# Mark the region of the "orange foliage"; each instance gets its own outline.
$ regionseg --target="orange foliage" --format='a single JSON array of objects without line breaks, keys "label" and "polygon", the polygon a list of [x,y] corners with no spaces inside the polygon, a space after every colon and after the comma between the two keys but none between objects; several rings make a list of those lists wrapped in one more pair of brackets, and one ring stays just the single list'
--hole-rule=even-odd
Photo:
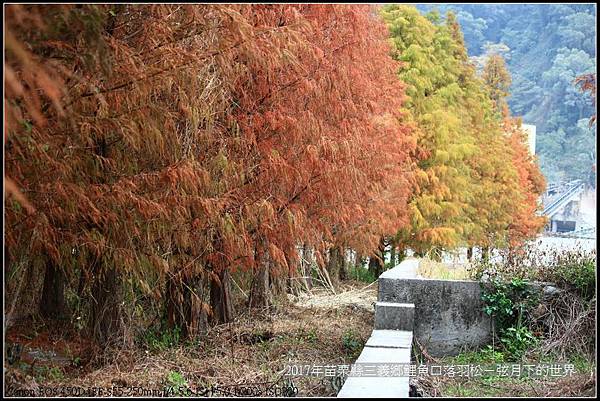
[{"label": "orange foliage", "polygon": [[390,59],[385,27],[370,12],[369,6],[344,6],[318,5],[286,6],[245,8],[256,16],[256,23],[269,26],[275,23],[294,24],[296,18],[302,17],[307,24],[304,45],[294,59],[288,56],[286,65],[279,68],[276,74],[265,68],[244,70],[239,81],[239,111],[235,116],[244,134],[256,141],[258,154],[254,158],[261,161],[251,187],[247,185],[244,198],[269,203],[275,214],[269,224],[263,220],[259,230],[293,259],[299,239],[319,248],[323,247],[322,239],[371,250],[377,246],[378,235],[394,232],[406,219],[405,206],[410,187],[407,183],[408,153],[414,146],[405,128],[398,122],[403,89],[395,74],[396,64]]},{"label": "orange foliage", "polygon": [[6,101],[6,172],[15,184],[7,188],[21,204],[37,212],[26,215],[17,203],[7,204],[6,242],[13,255],[47,254],[64,266],[90,270],[88,256],[135,275],[151,291],[146,282],[155,277],[194,277],[221,270],[253,267],[258,240],[266,238],[271,259],[284,266],[295,257],[297,244],[307,242],[323,251],[333,239],[334,226],[339,240],[369,248],[382,231],[393,232],[404,220],[410,168],[408,154],[414,144],[398,115],[404,89],[395,76],[396,63],[389,58],[385,29],[369,6],[345,5],[49,5],[7,6]]},{"label": "orange foliage", "polygon": [[527,137],[521,126],[520,119],[512,119],[505,111],[504,127],[509,145],[512,150],[512,161],[518,175],[519,191],[523,198],[519,201],[508,232],[510,246],[517,246],[528,240],[535,238],[541,231],[546,223],[546,217],[539,214],[541,210],[541,202],[540,198],[546,187],[546,183],[534,156],[530,154],[527,145]]}]

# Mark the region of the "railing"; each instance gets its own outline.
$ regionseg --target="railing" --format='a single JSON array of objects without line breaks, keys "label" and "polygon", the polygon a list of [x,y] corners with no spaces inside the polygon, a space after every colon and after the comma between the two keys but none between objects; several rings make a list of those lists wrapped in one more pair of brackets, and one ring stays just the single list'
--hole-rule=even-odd
[{"label": "railing", "polygon": [[568,188],[563,192],[559,194],[557,198],[552,200],[550,204],[544,208],[543,214],[549,216],[556,214],[556,213],[576,196],[584,190],[585,184],[581,180],[577,180],[568,184]]}]

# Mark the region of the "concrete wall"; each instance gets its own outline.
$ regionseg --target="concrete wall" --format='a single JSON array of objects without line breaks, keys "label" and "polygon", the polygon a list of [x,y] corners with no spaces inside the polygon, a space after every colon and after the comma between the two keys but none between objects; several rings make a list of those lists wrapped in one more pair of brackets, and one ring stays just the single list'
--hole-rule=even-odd
[{"label": "concrete wall", "polygon": [[433,356],[455,355],[468,348],[479,348],[491,342],[492,334],[492,320],[483,311],[483,304],[479,282],[472,281],[422,279],[414,278],[414,269],[405,267],[403,263],[385,272],[379,278],[379,292],[378,299],[383,302],[406,303],[414,303],[414,336],[422,346],[426,348],[428,353]]}]

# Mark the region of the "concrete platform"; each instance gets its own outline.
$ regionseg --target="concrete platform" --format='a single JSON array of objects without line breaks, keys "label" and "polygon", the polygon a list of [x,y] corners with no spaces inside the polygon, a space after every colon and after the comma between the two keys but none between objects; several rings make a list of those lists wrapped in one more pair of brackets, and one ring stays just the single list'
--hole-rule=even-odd
[{"label": "concrete platform", "polygon": [[366,364],[381,363],[392,364],[400,364],[405,363],[409,364],[410,362],[411,349],[409,348],[366,347],[365,347],[355,363]]}]

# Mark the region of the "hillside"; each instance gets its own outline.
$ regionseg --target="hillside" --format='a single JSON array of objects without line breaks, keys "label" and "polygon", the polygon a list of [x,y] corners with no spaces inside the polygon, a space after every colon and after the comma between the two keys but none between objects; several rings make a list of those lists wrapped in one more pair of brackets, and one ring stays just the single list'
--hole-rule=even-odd
[{"label": "hillside", "polygon": [[591,129],[587,125],[589,117],[594,113],[594,106],[589,96],[582,96],[573,82],[576,76],[596,71],[596,30],[595,26],[596,6],[592,4],[447,4],[439,5],[421,4],[416,7],[424,14],[437,8],[442,16],[449,10],[454,10],[463,30],[469,56],[478,63],[489,54],[500,53],[505,57],[512,77],[511,95],[508,99],[512,114],[523,116],[524,122],[537,126],[537,151],[543,171],[549,182],[579,178],[594,182],[594,166],[596,162],[595,143],[595,126]]}]

